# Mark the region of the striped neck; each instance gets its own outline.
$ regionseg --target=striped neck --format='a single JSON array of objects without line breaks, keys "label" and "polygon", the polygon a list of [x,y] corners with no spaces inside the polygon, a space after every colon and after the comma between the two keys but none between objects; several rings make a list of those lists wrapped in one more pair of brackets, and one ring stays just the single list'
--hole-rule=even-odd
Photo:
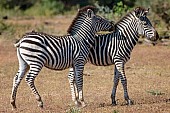
[{"label": "striped neck", "polygon": [[94,39],[96,31],[95,32],[93,28],[92,30],[92,20],[88,19],[86,20],[85,20],[83,24],[79,27],[80,28],[75,30],[77,31],[72,31],[70,34],[76,39],[80,41],[81,41],[85,42],[83,43],[90,47],[92,47],[92,46],[94,43]]},{"label": "striped neck", "polygon": [[117,29],[124,38],[125,36],[125,40],[126,39],[128,43],[131,43],[131,45],[135,46],[137,42],[139,37],[138,32],[138,24],[136,16],[135,17],[134,12],[131,12],[124,17],[118,22],[116,24]]}]

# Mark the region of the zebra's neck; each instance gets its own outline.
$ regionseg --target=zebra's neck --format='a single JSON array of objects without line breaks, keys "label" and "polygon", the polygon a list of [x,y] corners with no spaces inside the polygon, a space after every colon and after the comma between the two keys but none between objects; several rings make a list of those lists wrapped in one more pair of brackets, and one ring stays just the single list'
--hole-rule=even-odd
[{"label": "zebra's neck", "polygon": [[138,41],[139,36],[138,35],[138,26],[136,18],[134,18],[133,14],[129,14],[131,15],[128,15],[125,17],[120,21],[116,24],[117,29],[120,33],[125,39],[127,44],[129,44],[131,47],[132,50],[133,48],[136,44]]},{"label": "zebra's neck", "polygon": [[90,47],[91,47],[94,43],[95,32],[93,28],[92,30],[92,26],[91,22],[93,21],[89,20],[87,21],[86,21],[80,26],[78,27],[80,28],[75,30],[77,31],[73,30],[71,33],[71,35],[78,40],[84,42],[84,44],[85,44]]}]

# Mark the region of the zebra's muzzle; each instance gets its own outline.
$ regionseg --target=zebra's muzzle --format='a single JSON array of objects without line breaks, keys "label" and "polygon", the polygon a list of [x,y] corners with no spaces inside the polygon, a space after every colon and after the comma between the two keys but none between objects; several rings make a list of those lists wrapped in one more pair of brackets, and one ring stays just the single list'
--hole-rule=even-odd
[{"label": "zebra's muzzle", "polygon": [[159,35],[157,31],[155,31],[155,36],[150,39],[152,41],[157,41],[159,39]]}]

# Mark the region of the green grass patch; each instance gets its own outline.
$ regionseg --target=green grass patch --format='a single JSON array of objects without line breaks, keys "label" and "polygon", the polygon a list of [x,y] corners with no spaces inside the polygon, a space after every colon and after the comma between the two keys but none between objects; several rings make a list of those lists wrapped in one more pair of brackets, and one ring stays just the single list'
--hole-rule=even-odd
[{"label": "green grass patch", "polygon": [[119,111],[117,110],[113,110],[113,112],[111,113],[119,113]]},{"label": "green grass patch", "polygon": [[71,107],[67,110],[66,109],[66,113],[81,113],[81,110],[78,108],[69,106]]},{"label": "green grass patch", "polygon": [[155,96],[162,95],[166,94],[158,90],[151,90],[146,92],[148,93]]}]

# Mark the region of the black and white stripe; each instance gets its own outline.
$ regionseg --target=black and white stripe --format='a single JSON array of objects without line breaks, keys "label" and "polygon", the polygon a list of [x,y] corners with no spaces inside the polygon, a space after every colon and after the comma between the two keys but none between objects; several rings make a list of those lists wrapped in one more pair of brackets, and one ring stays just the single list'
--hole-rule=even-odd
[{"label": "black and white stripe", "polygon": [[91,7],[87,7],[80,9],[77,15],[77,16],[72,23],[68,31],[69,35],[63,36],[57,36],[49,35],[44,33],[34,32],[26,33],[19,42],[14,45],[17,47],[17,54],[19,62],[19,68],[18,72],[14,78],[13,83],[13,85],[11,97],[11,103],[13,108],[16,108],[15,102],[17,89],[26,72],[27,72],[28,69],[28,73],[26,76],[26,81],[35,95],[36,99],[38,102],[38,106],[43,107],[43,103],[41,97],[38,92],[34,84],[34,80],[44,66],[51,69],[56,70],[62,70],[71,67],[73,67],[75,75],[76,80],[76,84],[79,97],[80,98],[74,98],[73,100],[77,106],[85,106],[83,96],[83,77],[82,75],[85,63],[87,62],[87,58],[89,54],[89,49],[94,43],[94,37],[96,32],[98,31],[105,30],[109,30],[113,27],[111,22],[99,16],[95,15],[93,10],[96,8]]},{"label": "black and white stripe", "polygon": [[[147,17],[146,16],[147,12],[148,14],[149,9],[147,10],[143,8],[139,7],[137,7],[132,11],[125,16],[118,22],[115,24],[116,30],[115,28],[115,32],[107,34],[96,36],[94,46],[90,49],[90,53],[88,58],[88,62],[94,65],[98,66],[102,66],[115,65],[114,74],[114,85],[112,90],[112,94],[111,96],[113,105],[116,105],[115,97],[116,93],[117,86],[120,78],[124,91],[124,97],[127,102],[128,105],[132,104],[132,102],[129,98],[127,90],[127,82],[125,74],[124,67],[125,63],[130,59],[130,55],[139,38],[139,35],[143,35],[150,40],[155,41],[158,39],[158,34],[156,30],[152,27],[151,23]],[[76,86],[72,85],[74,82],[74,76],[73,69],[70,69],[70,72],[68,77],[69,79],[71,90],[71,91],[75,93],[72,93],[72,96],[77,96],[76,91]]]}]

